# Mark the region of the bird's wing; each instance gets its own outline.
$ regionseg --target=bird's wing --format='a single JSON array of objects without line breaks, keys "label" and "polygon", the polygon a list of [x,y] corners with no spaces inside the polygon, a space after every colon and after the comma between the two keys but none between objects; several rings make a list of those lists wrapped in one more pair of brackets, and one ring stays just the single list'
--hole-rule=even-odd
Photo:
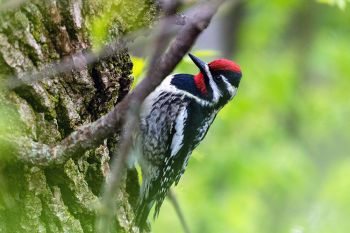
[{"label": "bird's wing", "polygon": [[[180,135],[176,135],[176,127],[179,131],[182,125],[176,123],[183,112],[183,108],[188,105],[183,95],[169,93],[167,92],[163,92],[148,100],[147,107],[143,112],[145,112],[141,117],[141,132],[143,140],[142,146],[143,156],[146,160],[151,161],[158,165],[168,157],[172,153],[170,149],[177,150],[181,144],[181,142],[177,140]],[[174,133],[176,140],[173,142]]]},{"label": "bird's wing", "polygon": [[160,192],[158,192],[155,198],[156,199],[154,217],[158,215],[159,211],[164,199],[166,196],[169,189],[175,181],[182,171],[186,158],[185,156],[181,156],[184,152],[187,153],[187,151],[184,147],[184,129],[187,118],[187,105],[184,105],[179,109],[174,125],[172,125],[171,132],[169,136],[170,146],[167,151],[163,163],[160,167],[160,173],[158,177],[154,181],[155,186],[159,188],[160,186]]},{"label": "bird's wing", "polygon": [[[177,157],[181,153],[184,142],[184,129],[187,116],[187,109],[189,101],[185,96],[168,93],[158,94],[157,98],[153,99],[151,104],[148,104],[147,115],[141,118],[141,129],[143,140],[142,146],[143,156],[141,163],[144,162],[148,169],[143,169],[143,177],[149,181],[143,182],[142,193],[144,199],[148,199],[147,202],[155,201],[158,211],[169,188],[173,183],[183,165],[183,161]],[[154,164],[153,170],[150,164]],[[150,184],[146,188],[144,184]]]}]

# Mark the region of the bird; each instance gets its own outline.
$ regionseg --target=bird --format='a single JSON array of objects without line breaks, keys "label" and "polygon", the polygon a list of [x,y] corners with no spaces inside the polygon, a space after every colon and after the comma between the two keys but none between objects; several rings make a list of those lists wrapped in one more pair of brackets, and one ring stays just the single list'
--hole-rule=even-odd
[{"label": "bird", "polygon": [[146,97],[141,106],[138,147],[139,151],[137,161],[141,168],[142,176],[142,182],[135,212],[135,223],[143,232],[147,224],[147,219],[151,209],[155,204],[154,219],[158,216],[163,201],[172,185],[177,185],[187,166],[191,153],[205,137],[218,112],[236,95],[242,76],[241,68],[233,61],[223,58],[207,63],[189,52],[189,56],[199,71],[197,75],[185,74],[177,74],[166,77],[160,85]]}]

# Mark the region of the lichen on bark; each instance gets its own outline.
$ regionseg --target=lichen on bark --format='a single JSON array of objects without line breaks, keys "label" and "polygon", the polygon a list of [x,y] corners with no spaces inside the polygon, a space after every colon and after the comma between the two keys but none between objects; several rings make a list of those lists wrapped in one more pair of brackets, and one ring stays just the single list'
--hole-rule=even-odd
[{"label": "lichen on bark", "polygon": [[[28,79],[23,73],[30,71],[38,71],[48,64],[59,60],[70,59],[78,64],[80,69],[71,71],[19,86],[12,90],[1,87],[0,94],[0,232],[94,232],[94,224],[101,188],[109,169],[109,159],[117,146],[118,132],[111,138],[106,139],[99,147],[82,153],[78,158],[68,160],[64,165],[45,168],[40,166],[30,165],[21,162],[14,154],[23,140],[22,147],[35,148],[24,144],[44,143],[48,145],[54,145],[80,126],[97,119],[108,111],[128,93],[132,79],[131,73],[132,65],[123,35],[128,32],[144,27],[150,26],[157,16],[158,9],[154,0],[139,0],[135,1],[119,0],[108,1],[111,8],[103,4],[107,1],[81,0],[28,0],[17,9],[0,13],[0,77],[2,81],[15,76],[24,81]],[[113,56],[99,60],[91,64],[84,64],[84,54],[92,49],[91,20],[105,17],[106,13],[112,20],[108,24],[108,36],[104,42],[115,40],[119,42],[118,49],[111,47],[114,52]],[[115,203],[120,210],[115,218],[115,225],[122,232],[137,231],[132,225],[132,203],[137,197],[137,174],[133,171],[129,171],[121,186],[121,191]],[[107,9],[118,9],[118,11],[111,11]]]}]

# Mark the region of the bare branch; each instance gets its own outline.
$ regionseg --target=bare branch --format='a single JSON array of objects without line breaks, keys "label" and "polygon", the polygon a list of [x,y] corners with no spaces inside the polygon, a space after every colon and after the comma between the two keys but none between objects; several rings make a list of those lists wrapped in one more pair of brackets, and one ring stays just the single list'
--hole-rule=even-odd
[{"label": "bare branch", "polygon": [[189,227],[187,223],[184,215],[182,211],[179,203],[174,192],[170,189],[167,196],[170,201],[172,204],[179,219],[183,229],[185,233],[190,233]]},{"label": "bare branch", "polygon": [[186,23],[186,22],[187,17],[186,16],[182,14],[178,14],[176,17],[176,19],[175,24],[178,25],[185,25]]},{"label": "bare branch", "polygon": [[113,159],[111,166],[111,171],[108,176],[106,184],[103,188],[103,192],[98,215],[96,221],[96,230],[101,233],[112,232],[116,231],[114,230],[111,223],[116,210],[114,205],[119,189],[119,184],[124,171],[129,153],[132,146],[132,135],[136,130],[139,123],[139,118],[138,109],[135,108],[135,105],[131,105],[130,109],[127,115],[128,121],[124,126],[121,141],[118,152],[114,154]]},{"label": "bare branch", "polygon": [[165,49],[166,49],[170,40],[172,36],[169,34],[165,34],[165,33],[168,29],[168,28],[171,23],[171,17],[176,14],[176,13],[178,9],[181,5],[181,1],[168,0],[164,0],[161,4],[165,13],[166,19],[168,18],[170,20],[166,20],[162,22],[161,23],[160,31],[155,41],[154,45],[154,49],[150,64],[147,72],[146,77],[149,77],[153,75],[153,71]]},{"label": "bare branch", "polygon": [[[30,84],[38,81],[56,76],[60,74],[69,72],[73,70],[80,70],[85,68],[85,66],[93,63],[101,59],[107,58],[111,56],[124,46],[120,39],[112,43],[105,46],[99,52],[87,51],[86,52],[80,51],[74,54],[67,56],[60,60],[46,65],[38,71],[30,71],[22,73],[17,76],[8,77],[6,80],[5,86],[10,89],[13,89],[20,86],[24,84]],[[136,36],[136,33],[124,37],[125,40]]]}]

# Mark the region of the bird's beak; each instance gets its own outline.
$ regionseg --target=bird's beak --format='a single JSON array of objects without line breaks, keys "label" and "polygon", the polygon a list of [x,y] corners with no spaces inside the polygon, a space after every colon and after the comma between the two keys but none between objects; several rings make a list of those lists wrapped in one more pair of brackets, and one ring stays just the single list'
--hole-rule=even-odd
[{"label": "bird's beak", "polygon": [[207,63],[204,62],[197,57],[190,53],[188,54],[189,56],[195,64],[200,70],[203,73],[201,74],[206,74],[207,72],[207,65],[208,67]]}]

